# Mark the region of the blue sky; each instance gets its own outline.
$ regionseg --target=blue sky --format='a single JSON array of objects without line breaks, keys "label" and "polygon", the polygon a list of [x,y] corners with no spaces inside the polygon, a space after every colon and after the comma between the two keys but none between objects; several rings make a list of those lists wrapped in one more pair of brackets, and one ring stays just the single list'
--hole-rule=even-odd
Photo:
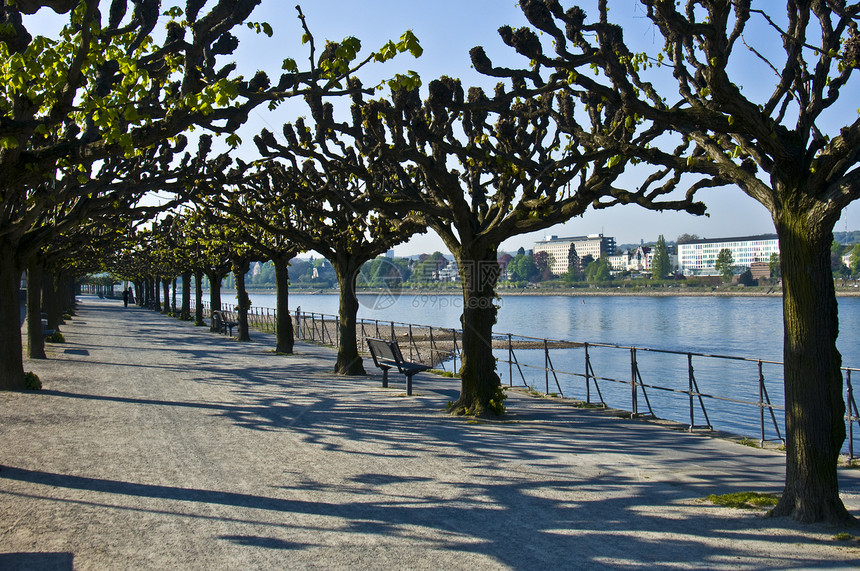
[{"label": "blue sky", "polygon": [[[495,82],[477,74],[471,67],[468,52],[473,46],[482,45],[494,62],[522,65],[524,60],[501,42],[496,29],[503,25],[525,26],[525,19],[514,0],[437,0],[433,2],[394,0],[314,0],[301,3],[319,50],[324,44],[324,39],[339,40],[347,36],[355,36],[362,40],[364,54],[411,29],[420,40],[425,52],[418,60],[405,55],[383,65],[375,65],[365,73],[365,84],[371,84],[380,78],[411,70],[418,71],[425,83],[442,75],[458,76],[465,85],[492,86]],[[519,246],[531,247],[534,241],[549,233],[562,236],[600,233],[615,237],[619,244],[654,241],[661,234],[671,241],[683,232],[710,238],[772,233],[773,225],[765,208],[742,193],[739,189],[724,188],[702,192],[698,195],[708,205],[709,217],[698,217],[681,213],[655,213],[632,205],[598,211],[589,210],[582,217],[544,231],[516,237],[503,244],[504,250],[516,250]],[[252,15],[252,20],[269,22],[276,33],[270,38],[247,31],[243,33],[235,58],[241,70],[249,76],[260,68],[275,78],[279,77],[282,60],[291,56],[306,68],[307,50],[301,43],[301,31],[294,2],[282,0],[264,0]],[[627,42],[636,50],[656,53],[663,45],[650,27],[637,0],[613,0],[610,16],[623,25]],[[259,107],[241,133],[245,142],[239,151],[252,158],[256,153],[250,139],[264,127],[278,133],[282,124],[305,112],[298,103],[286,103],[273,112]],[[394,249],[398,256],[445,249],[441,241],[432,233],[416,237]],[[761,82],[762,70],[742,68],[738,82],[746,90],[761,90],[764,94],[773,84],[771,78]],[[563,2],[565,6],[580,4],[591,15],[596,15],[595,1]],[[848,209],[849,229],[859,228]],[[758,45],[762,51],[779,50],[781,46]],[[835,229],[845,230],[844,216]],[[782,6],[768,2],[765,6],[783,10]]]}]

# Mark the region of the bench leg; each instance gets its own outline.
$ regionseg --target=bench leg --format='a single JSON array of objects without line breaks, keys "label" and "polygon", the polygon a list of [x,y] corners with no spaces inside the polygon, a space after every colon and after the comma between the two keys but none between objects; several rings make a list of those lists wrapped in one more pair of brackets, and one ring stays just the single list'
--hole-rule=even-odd
[{"label": "bench leg", "polygon": [[382,382],[382,387],[384,388],[388,388],[388,369],[383,369]]},{"label": "bench leg", "polygon": [[407,396],[411,396],[412,394],[412,375],[408,375],[406,376],[407,382]]}]

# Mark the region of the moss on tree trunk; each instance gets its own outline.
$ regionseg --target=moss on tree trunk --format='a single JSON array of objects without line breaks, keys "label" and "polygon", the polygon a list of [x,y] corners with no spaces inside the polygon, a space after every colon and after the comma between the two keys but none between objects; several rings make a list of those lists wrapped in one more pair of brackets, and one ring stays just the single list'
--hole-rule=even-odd
[{"label": "moss on tree trunk", "polygon": [[450,410],[455,414],[496,415],[502,414],[504,410],[502,402],[504,398],[492,348],[492,331],[496,321],[495,288],[499,273],[496,247],[489,246],[481,248],[464,248],[455,253],[463,285],[464,306],[461,321],[463,332],[461,358],[461,394]]},{"label": "moss on tree trunk", "polygon": [[335,373],[345,375],[366,375],[362,358],[359,354],[356,333],[357,314],[359,305],[355,289],[357,273],[352,263],[334,264],[340,290],[339,313],[339,343],[335,368]]},{"label": "moss on tree trunk", "polygon": [[830,246],[832,242],[832,224],[810,220],[812,216],[783,213],[775,220],[780,244],[783,287],[784,330],[784,371],[786,414],[786,479],[784,492],[778,504],[771,513],[776,516],[789,516],[801,522],[825,521],[840,524],[855,522],[839,498],[837,471],[838,456],[846,435],[844,422],[845,406],[842,394],[841,356],[836,347],[838,328],[837,304],[830,267]]}]

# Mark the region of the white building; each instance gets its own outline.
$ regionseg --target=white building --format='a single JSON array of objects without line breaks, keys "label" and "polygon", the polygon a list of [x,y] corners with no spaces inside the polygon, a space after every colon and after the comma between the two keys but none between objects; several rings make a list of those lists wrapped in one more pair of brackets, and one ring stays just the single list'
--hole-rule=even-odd
[{"label": "white building", "polygon": [[697,240],[677,246],[679,270],[686,275],[719,275],[714,266],[720,250],[727,249],[731,251],[735,266],[749,268],[753,262],[769,262],[772,253],[779,254],[777,234],[768,234],[755,236]]},{"label": "white building", "polygon": [[547,236],[545,240],[536,242],[533,251],[535,255],[541,252],[547,252],[551,258],[550,271],[556,275],[561,275],[568,271],[571,247],[573,247],[576,255],[581,259],[589,255],[596,260],[604,255],[609,256],[615,254],[615,239],[611,237],[605,237],[601,234],[594,234],[586,236],[559,238],[555,236]]}]

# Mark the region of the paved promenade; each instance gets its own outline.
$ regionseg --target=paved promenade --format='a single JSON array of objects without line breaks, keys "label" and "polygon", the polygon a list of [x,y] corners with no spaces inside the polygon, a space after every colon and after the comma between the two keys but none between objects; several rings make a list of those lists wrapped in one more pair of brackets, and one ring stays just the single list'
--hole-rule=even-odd
[{"label": "paved promenade", "polygon": [[[717,507],[701,500],[709,494],[739,491],[780,492],[784,456],[699,434],[688,434],[651,423],[621,419],[512,391],[507,403],[510,413],[502,422],[477,422],[444,414],[445,403],[456,398],[458,382],[424,373],[415,377],[415,396],[406,398],[401,375],[385,390],[375,369],[364,379],[333,376],[334,351],[300,343],[294,356],[274,355],[272,337],[255,332],[251,343],[238,342],[148,310],[122,307],[122,303],[83,297],[76,318],[62,328],[68,342],[49,346],[49,360],[24,363],[44,381],[42,392],[0,394],[0,570],[15,569],[719,569],[857,568],[860,563],[860,541],[836,541],[837,529],[762,518],[761,513]],[[860,470],[842,470],[843,500],[860,516]]]}]

